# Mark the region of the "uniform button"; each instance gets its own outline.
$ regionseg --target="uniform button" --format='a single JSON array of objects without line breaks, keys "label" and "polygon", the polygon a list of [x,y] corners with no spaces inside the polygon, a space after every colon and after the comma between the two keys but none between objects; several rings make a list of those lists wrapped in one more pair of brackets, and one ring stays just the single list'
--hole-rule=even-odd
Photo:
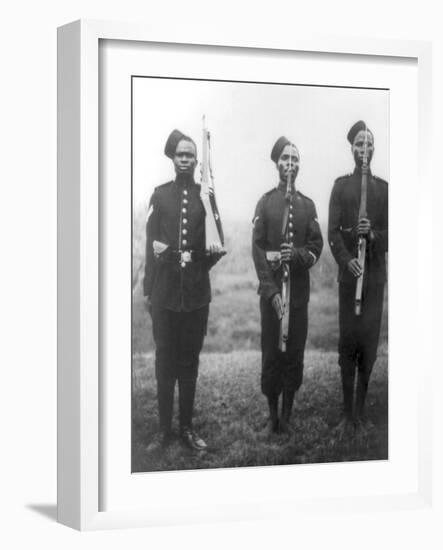
[{"label": "uniform button", "polygon": [[183,229],[182,232],[183,235],[186,235],[187,233],[187,229]]},{"label": "uniform button", "polygon": [[182,240],[182,245],[185,246],[187,245],[187,240],[185,239]]},{"label": "uniform button", "polygon": [[186,196],[188,193],[189,192],[185,189],[183,192],[184,195]]},{"label": "uniform button", "polygon": [[187,224],[187,219],[185,218],[183,218],[182,222],[183,224]]},{"label": "uniform button", "polygon": [[187,209],[186,208],[182,208],[182,213],[185,214],[187,213]]},{"label": "uniform button", "polygon": [[289,215],[290,220],[291,219],[293,218],[293,214],[291,212]]},{"label": "uniform button", "polygon": [[292,229],[293,225],[293,224],[291,221],[289,224],[289,228]]},{"label": "uniform button", "polygon": [[290,232],[289,235],[290,238],[293,238],[294,234],[293,232]]},{"label": "uniform button", "polygon": [[185,262],[181,262],[181,266],[183,269],[186,265],[186,263]]},{"label": "uniform button", "polygon": [[289,208],[290,208],[291,212],[293,209],[293,205],[291,204]]},{"label": "uniform button", "polygon": [[187,204],[188,202],[188,200],[187,199],[183,199],[183,204]]}]

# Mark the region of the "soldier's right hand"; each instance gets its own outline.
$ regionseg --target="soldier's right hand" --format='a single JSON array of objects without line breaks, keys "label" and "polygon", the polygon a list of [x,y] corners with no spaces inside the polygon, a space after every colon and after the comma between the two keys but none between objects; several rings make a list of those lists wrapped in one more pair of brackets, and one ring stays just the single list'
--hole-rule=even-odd
[{"label": "soldier's right hand", "polygon": [[169,247],[168,245],[159,241],[155,240],[153,242],[153,247],[154,255],[157,259],[161,257],[161,256]]},{"label": "soldier's right hand", "polygon": [[278,292],[272,298],[271,302],[279,320],[283,317],[283,304],[281,296]]},{"label": "soldier's right hand", "polygon": [[365,236],[370,234],[371,230],[371,223],[369,219],[367,218],[361,218],[358,223],[357,228],[357,233],[360,237],[360,235],[364,235]]},{"label": "soldier's right hand", "polygon": [[347,265],[348,269],[354,277],[359,277],[362,273],[362,269],[360,264],[357,258],[354,258],[349,261]]},{"label": "soldier's right hand", "polygon": [[221,256],[224,252],[224,250],[221,244],[216,242],[214,242],[209,244],[208,249],[209,253],[215,255],[219,255]]}]

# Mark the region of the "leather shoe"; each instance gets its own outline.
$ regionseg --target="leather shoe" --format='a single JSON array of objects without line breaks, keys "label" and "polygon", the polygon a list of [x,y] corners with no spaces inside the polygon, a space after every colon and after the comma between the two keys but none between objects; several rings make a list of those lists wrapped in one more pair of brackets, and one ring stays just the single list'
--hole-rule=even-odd
[{"label": "leather shoe", "polygon": [[270,435],[277,434],[279,433],[280,429],[280,422],[278,418],[273,418],[275,419],[269,419],[268,424],[268,430]]},{"label": "leather shoe", "polygon": [[181,432],[181,438],[184,444],[191,449],[197,451],[203,451],[207,449],[207,445],[201,437],[200,438],[196,432],[189,428],[184,428]]},{"label": "leather shoe", "polygon": [[355,425],[353,421],[345,415],[336,427],[334,431],[336,436],[339,441],[350,438],[353,438],[355,431]]},{"label": "leather shoe", "polygon": [[291,435],[292,433],[292,429],[289,421],[285,418],[281,418],[279,424],[279,428],[278,433],[287,435]]},{"label": "leather shoe", "polygon": [[172,441],[172,434],[169,432],[157,432],[153,437],[146,449],[147,453],[152,453],[166,449]]}]

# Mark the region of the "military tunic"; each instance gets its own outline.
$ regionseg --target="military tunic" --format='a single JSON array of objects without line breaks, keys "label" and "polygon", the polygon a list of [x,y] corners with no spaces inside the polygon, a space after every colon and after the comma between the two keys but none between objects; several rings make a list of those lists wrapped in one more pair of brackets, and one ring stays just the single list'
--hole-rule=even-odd
[{"label": "military tunic", "polygon": [[[213,264],[211,257],[205,254],[205,211],[200,196],[200,185],[190,182],[182,183],[178,180],[169,182],[156,188],[150,200],[146,230],[146,256],[144,286],[144,296],[151,296],[152,306],[178,312],[188,312],[209,305],[211,298],[209,271]],[[156,259],[152,245],[154,240],[167,244],[169,248]],[[185,267],[181,265],[179,251],[190,252],[193,257],[191,262],[187,263]]]},{"label": "military tunic", "polygon": [[[146,255],[144,285],[144,295],[150,297],[152,306],[153,334],[156,347],[155,363],[159,404],[160,426],[163,431],[169,431],[171,424],[174,388],[177,379],[179,386],[179,404],[180,424],[182,428],[191,426],[193,405],[200,353],[206,330],[211,294],[209,271],[215,261],[205,253],[205,210],[200,197],[200,186],[191,179],[178,177],[175,181],[171,181],[156,188],[150,200],[146,228]],[[157,257],[154,253],[154,240],[169,246],[166,250]]]},{"label": "military tunic", "polygon": [[309,269],[318,259],[322,251],[323,241],[313,201],[298,191],[292,193],[289,209],[289,242],[295,246],[296,253],[290,265],[290,309],[287,351],[283,354],[278,347],[280,323],[271,302],[274,295],[282,290],[282,268],[279,262],[275,263],[267,261],[266,251],[279,251],[282,241],[282,226],[285,207],[286,184],[279,183],[279,186],[266,193],[258,202],[255,212],[252,245],[253,258],[259,281],[258,293],[260,297],[262,365],[261,386],[263,393],[268,396],[278,395],[283,389],[297,390],[302,382],[304,362],[304,351],[307,333],[308,313],[307,309],[310,291]]},{"label": "military tunic", "polygon": [[339,349],[339,363],[345,376],[352,376],[356,364],[368,379],[376,358],[382,313],[384,286],[386,279],[386,265],[385,254],[388,249],[388,186],[387,182],[369,173],[367,182],[367,216],[371,223],[373,239],[368,241],[362,300],[362,315],[355,316],[354,305],[356,283],[357,279],[350,273],[347,267],[349,261],[357,256],[358,235],[356,229],[358,223],[361,192],[361,170],[356,168],[352,174],[338,178],[335,182],[331,195],[329,209],[328,238],[332,253],[338,265],[339,299],[339,324],[340,328]]}]

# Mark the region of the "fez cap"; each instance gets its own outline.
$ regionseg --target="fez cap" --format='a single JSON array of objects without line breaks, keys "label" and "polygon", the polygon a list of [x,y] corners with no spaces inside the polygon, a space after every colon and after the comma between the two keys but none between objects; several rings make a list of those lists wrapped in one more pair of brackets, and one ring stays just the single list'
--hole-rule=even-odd
[{"label": "fez cap", "polygon": [[180,130],[174,129],[169,136],[166,142],[164,152],[168,158],[173,159],[178,145],[181,140],[185,140],[189,141],[193,143],[192,139],[184,134]]},{"label": "fez cap", "polygon": [[285,136],[281,136],[275,143],[272,149],[271,154],[271,158],[273,162],[277,163],[278,160],[285,146],[291,144],[291,143]]},{"label": "fez cap", "polygon": [[369,131],[372,134],[371,130],[369,129],[364,121],[360,120],[354,124],[349,131],[347,135],[347,138],[351,145],[353,145],[354,140],[356,136],[360,131],[365,130]]}]

